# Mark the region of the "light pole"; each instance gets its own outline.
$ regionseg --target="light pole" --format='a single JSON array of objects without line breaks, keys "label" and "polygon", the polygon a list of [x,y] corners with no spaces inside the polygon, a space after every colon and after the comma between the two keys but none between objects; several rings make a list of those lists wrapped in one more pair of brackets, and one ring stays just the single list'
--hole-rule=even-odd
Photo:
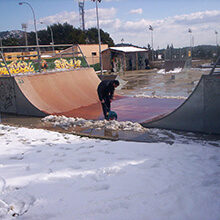
[{"label": "light pole", "polygon": [[[26,31],[27,29],[27,24],[26,23],[22,23],[22,29],[26,30],[25,31],[25,35],[24,33],[25,37],[25,45],[28,46],[27,33]],[[28,51],[28,47],[26,49],[27,53]]]},{"label": "light pole", "polygon": [[41,71],[40,58],[40,51],[38,37],[36,24],[36,20],[34,11],[32,7],[29,3],[25,2],[20,2],[19,5],[26,4],[31,8],[33,15],[34,20],[34,24],[36,35],[36,39],[37,49],[38,59],[38,63],[39,71]]},{"label": "light pole", "polygon": [[49,27],[51,34],[52,43],[53,55],[55,55],[54,44],[53,32],[51,27],[45,22],[40,22],[41,24],[45,24]]},{"label": "light pole", "polygon": [[0,40],[1,50],[3,54],[3,49],[2,38],[0,36]]},{"label": "light pole", "polygon": [[98,34],[99,48],[99,54],[100,62],[101,76],[103,73],[103,67],[102,63],[101,50],[101,39],[100,35],[99,20],[98,10],[98,6],[97,2],[99,2],[100,4],[101,0],[93,0],[91,1],[96,2],[96,8],[97,22]]},{"label": "light pole", "polygon": [[216,37],[216,44],[218,47],[218,31],[215,31]]},{"label": "light pole", "polygon": [[153,45],[153,28],[150,24],[149,27],[150,32],[151,30],[151,38],[152,52],[152,62],[154,60],[154,56]]},{"label": "light pole", "polygon": [[192,31],[189,27],[188,31],[190,35],[190,49],[188,53],[188,56],[191,57],[192,57],[192,53],[191,55],[192,51]]}]

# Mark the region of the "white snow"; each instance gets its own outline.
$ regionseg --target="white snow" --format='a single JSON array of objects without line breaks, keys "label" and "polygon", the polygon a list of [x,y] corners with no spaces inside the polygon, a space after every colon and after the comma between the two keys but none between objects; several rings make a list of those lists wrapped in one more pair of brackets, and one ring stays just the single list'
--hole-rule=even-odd
[{"label": "white snow", "polygon": [[175,70],[171,70],[167,72],[166,73],[165,69],[161,69],[158,71],[156,72],[159,74],[163,74],[176,73],[180,73],[182,70],[182,68],[178,67],[176,68],[173,69]]},{"label": "white snow", "polygon": [[141,97],[150,98],[165,99],[188,99],[186,97],[182,96],[169,96],[159,95],[153,94],[155,95],[151,94],[153,95],[147,95],[143,93],[144,94],[137,94],[133,97]]},{"label": "white snow", "polygon": [[121,130],[128,131],[143,132],[148,130],[140,125],[139,123],[134,123],[129,121],[125,121],[119,122],[115,120],[109,120],[111,121],[103,120],[88,120],[81,118],[75,117],[77,118],[71,117],[51,115],[50,115],[43,118],[42,121],[48,123],[53,124],[54,127],[58,126],[62,128],[67,129],[72,127],[74,128],[77,126],[85,128],[91,128],[97,130],[105,129],[108,130],[112,131]]},{"label": "white snow", "polygon": [[32,220],[58,220],[62,219],[69,220],[147,220],[215,220],[220,219],[220,144],[218,140],[195,139],[185,136],[180,137],[170,131],[169,135],[174,140],[172,145],[164,142],[154,143],[140,143],[120,141],[115,142],[103,140],[84,138],[70,134],[61,133],[38,129],[31,129],[0,125],[0,219],[9,220],[13,219]]}]

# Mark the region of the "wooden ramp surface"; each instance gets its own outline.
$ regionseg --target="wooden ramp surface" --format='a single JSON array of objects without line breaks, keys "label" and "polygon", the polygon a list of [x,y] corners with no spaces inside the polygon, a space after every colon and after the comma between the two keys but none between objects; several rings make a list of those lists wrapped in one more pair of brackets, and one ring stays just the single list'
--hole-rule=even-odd
[{"label": "wooden ramp surface", "polygon": [[71,71],[67,71],[44,74],[21,76],[16,76],[15,80],[20,90],[24,96],[34,107],[47,114],[61,114],[68,111],[93,104],[98,102],[98,98],[96,90],[98,85],[100,81],[92,68],[87,68]]}]

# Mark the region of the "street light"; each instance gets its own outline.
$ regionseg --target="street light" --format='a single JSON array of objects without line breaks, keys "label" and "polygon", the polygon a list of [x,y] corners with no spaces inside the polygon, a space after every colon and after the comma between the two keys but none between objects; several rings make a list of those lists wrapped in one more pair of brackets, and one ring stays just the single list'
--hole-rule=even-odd
[{"label": "street light", "polygon": [[2,38],[0,36],[0,40],[1,50],[3,54],[3,49]]},{"label": "street light", "polygon": [[[26,32],[27,28],[27,23],[22,23],[22,29],[26,30],[25,31],[24,36],[25,34],[25,45],[28,46],[27,34],[27,30]],[[28,51],[28,47],[26,49],[27,53]]]},{"label": "street light", "polygon": [[216,37],[216,44],[218,47],[218,31],[215,31]]},{"label": "street light", "polygon": [[152,62],[154,60],[154,56],[153,47],[153,28],[150,24],[149,27],[150,32],[151,30],[151,38],[152,52]]},{"label": "street light", "polygon": [[192,56],[191,52],[192,54],[192,31],[189,27],[188,31],[190,35],[190,50],[188,54],[189,58],[190,57]]},{"label": "street light", "polygon": [[36,24],[36,20],[34,11],[32,7],[29,3],[25,2],[19,2],[19,5],[26,4],[31,8],[33,15],[34,20],[34,24],[36,35],[36,39],[37,49],[38,59],[38,63],[39,71],[41,71],[40,58],[40,53],[39,44],[37,30]]},{"label": "street light", "polygon": [[49,27],[51,34],[52,43],[53,55],[55,55],[54,44],[53,32],[51,27],[45,22],[40,22],[41,24],[45,24]]},{"label": "street light", "polygon": [[100,63],[101,72],[101,76],[103,73],[103,67],[102,63],[101,50],[101,39],[100,34],[99,21],[98,10],[98,6],[97,2],[99,2],[100,4],[101,0],[93,0],[91,1],[96,2],[96,8],[97,22],[98,34],[99,48]]}]

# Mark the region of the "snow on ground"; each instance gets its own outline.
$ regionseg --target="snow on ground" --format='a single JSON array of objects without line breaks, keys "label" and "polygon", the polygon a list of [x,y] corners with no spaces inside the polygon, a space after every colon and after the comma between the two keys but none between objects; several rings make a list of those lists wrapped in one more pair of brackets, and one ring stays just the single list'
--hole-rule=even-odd
[{"label": "snow on ground", "polygon": [[143,93],[144,94],[138,94],[133,97],[141,97],[150,98],[165,99],[188,99],[186,97],[182,96],[169,96],[159,95],[153,94],[155,95],[151,94],[153,95],[147,95]]},{"label": "snow on ground", "polygon": [[182,70],[182,68],[178,67],[179,68],[174,68],[174,70],[171,70],[167,72],[166,73],[165,69],[161,69],[158,71],[156,72],[159,74],[163,74],[176,73],[180,73]]},{"label": "snow on ground", "polygon": [[[168,220],[172,219],[185,220],[215,220],[220,219],[220,152],[219,141],[211,142],[200,140],[196,141],[182,137],[182,141],[169,144],[161,142],[157,143],[141,143],[118,141],[114,142],[105,140],[82,138],[74,135],[43,130],[22,128],[0,125],[0,139],[1,143],[0,164],[0,219],[9,220],[13,219],[32,220],[58,220],[62,219],[69,220],[77,219],[96,220]],[[173,137],[178,139],[173,132]]]},{"label": "snow on ground", "polygon": [[105,120],[88,120],[81,118],[75,117],[77,118],[71,117],[51,115],[50,115],[43,118],[42,121],[48,123],[53,124],[54,127],[58,126],[63,128],[66,129],[73,127],[73,128],[77,126],[85,128],[92,128],[98,130],[105,129],[113,131],[120,130],[128,131],[143,132],[149,130],[142,126],[138,123],[134,123],[129,121],[125,121],[119,122],[115,120],[109,120],[111,121]]}]

